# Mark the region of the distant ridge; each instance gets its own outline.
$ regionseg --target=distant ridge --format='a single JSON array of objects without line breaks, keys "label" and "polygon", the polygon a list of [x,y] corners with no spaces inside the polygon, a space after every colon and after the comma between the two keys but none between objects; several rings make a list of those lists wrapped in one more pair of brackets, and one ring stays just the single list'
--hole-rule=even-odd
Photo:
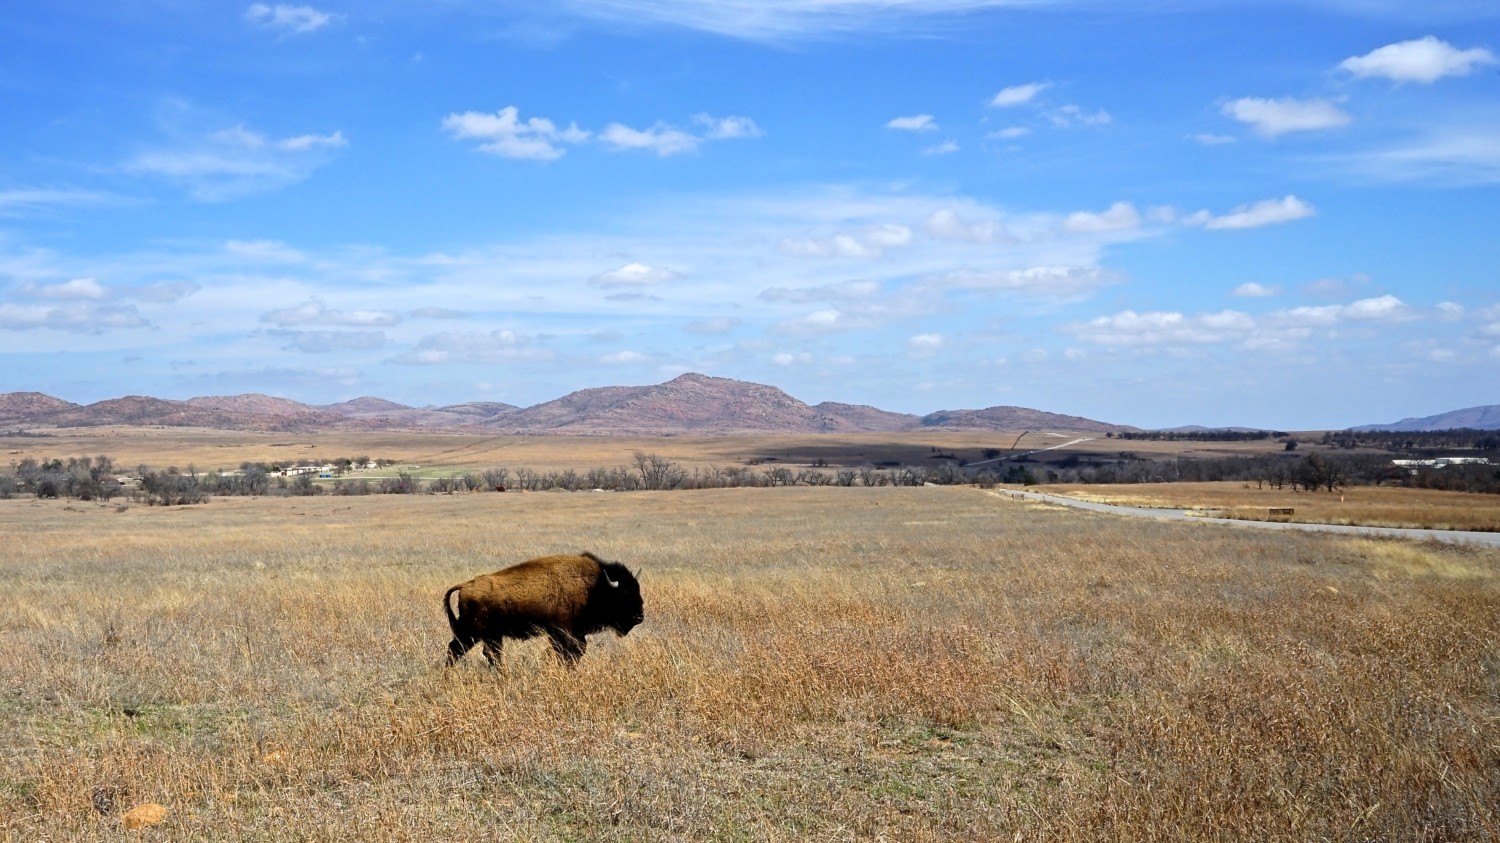
[{"label": "distant ridge", "polygon": [[922,417],[921,426],[925,428],[941,427],[947,428],[1009,430],[1038,429],[1053,429],[1104,434],[1141,430],[1135,427],[1105,423],[1081,417],[1053,413],[1015,406],[998,406],[980,410],[939,411]]},{"label": "distant ridge", "polygon": [[500,402],[470,402],[437,407],[412,407],[370,395],[321,407],[261,394],[197,397],[182,401],[134,395],[81,405],[36,392],[0,393],[0,425],[12,427],[172,426],[254,431],[300,431],[446,430],[513,434],[623,436],[901,432],[923,430],[1000,430],[1045,429],[1097,434],[1138,428],[1020,407],[943,411],[923,416],[885,411],[873,406],[831,402],[809,405],[772,386],[688,372],[659,385],[585,388],[524,409]]},{"label": "distant ridge", "polygon": [[1364,425],[1349,429],[1358,432],[1388,431],[1399,432],[1417,432],[1456,429],[1463,428],[1482,430],[1500,430],[1500,405],[1482,405],[1419,418],[1407,418],[1395,423]]}]

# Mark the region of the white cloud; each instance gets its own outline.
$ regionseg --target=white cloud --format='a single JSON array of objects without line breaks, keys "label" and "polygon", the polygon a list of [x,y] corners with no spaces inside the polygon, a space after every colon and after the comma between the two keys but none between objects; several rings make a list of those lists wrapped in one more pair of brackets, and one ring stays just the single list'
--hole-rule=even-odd
[{"label": "white cloud", "polygon": [[959,151],[960,148],[956,141],[949,139],[941,143],[926,148],[922,150],[922,154],[928,156],[934,156],[950,154]]},{"label": "white cloud", "polygon": [[1353,119],[1333,102],[1325,99],[1300,100],[1288,98],[1278,99],[1253,98],[1247,97],[1228,102],[1221,108],[1224,114],[1250,126],[1257,133],[1270,139],[1292,132],[1321,130],[1341,127],[1350,123]]},{"label": "white cloud", "polygon": [[55,284],[38,284],[30,281],[20,288],[21,294],[32,298],[62,300],[101,300],[107,297],[106,290],[93,278],[78,278]]},{"label": "white cloud", "polygon": [[822,335],[863,329],[871,327],[875,324],[870,318],[852,314],[833,308],[828,308],[783,321],[773,327],[773,333],[789,335]]},{"label": "white cloud", "polygon": [[1017,127],[1009,127],[994,131],[985,135],[986,139],[1003,140],[1011,140],[1026,136],[1033,132],[1030,128],[1015,126]]},{"label": "white cloud", "polygon": [[523,122],[519,120],[517,106],[508,106],[492,114],[473,111],[449,114],[442,122],[442,127],[457,139],[472,139],[481,141],[478,150],[512,159],[551,161],[564,156],[563,144],[578,144],[588,139],[589,134],[571,123],[568,128],[559,130],[551,120],[544,118],[531,118]]},{"label": "white cloud", "polygon": [[683,330],[691,334],[707,336],[719,336],[731,333],[742,325],[742,320],[732,317],[710,317],[692,321],[685,325]]},{"label": "white cloud", "polygon": [[1257,282],[1247,282],[1238,286],[1231,291],[1232,296],[1244,298],[1254,298],[1273,297],[1281,294],[1280,287],[1264,285]]},{"label": "white cloud", "polygon": [[384,347],[387,341],[385,333],[381,331],[275,331],[275,335],[287,337],[290,341],[286,349],[317,354],[353,350],[375,350]]},{"label": "white cloud", "polygon": [[1431,35],[1423,38],[1387,45],[1362,56],[1351,57],[1340,63],[1339,67],[1360,78],[1379,77],[1403,82],[1410,81],[1429,85],[1444,76],[1468,76],[1477,66],[1497,64],[1497,58],[1490,50],[1482,48],[1461,50]]},{"label": "white cloud", "polygon": [[507,329],[485,332],[447,332],[423,337],[413,350],[393,358],[391,362],[410,365],[437,365],[459,363],[502,363],[553,359],[554,355],[549,349],[534,347],[535,339]]},{"label": "white cloud", "polygon": [[696,136],[659,122],[649,129],[637,130],[619,123],[610,123],[599,135],[600,141],[617,149],[628,150],[646,150],[654,152],[661,158],[694,151],[701,139]]},{"label": "white cloud", "polygon": [[942,349],[946,341],[942,334],[934,333],[925,333],[912,336],[908,339],[906,344],[908,349],[915,357],[930,357]]},{"label": "white cloud", "polygon": [[1050,87],[1050,83],[1040,82],[1017,85],[1004,88],[994,95],[990,101],[990,106],[1000,108],[1012,107],[1031,102],[1042,91]]},{"label": "white cloud", "polygon": [[934,212],[922,223],[921,229],[927,236],[937,240],[969,242],[985,244],[1014,242],[1000,222],[993,220],[983,220],[972,223],[965,222],[955,210],[945,208]]},{"label": "white cloud", "polygon": [[1082,107],[1075,104],[1068,104],[1052,110],[1046,113],[1046,117],[1056,126],[1064,128],[1078,126],[1100,126],[1112,123],[1112,116],[1106,111],[1102,109],[1094,112],[1087,112]]},{"label": "white cloud", "polygon": [[322,12],[309,6],[297,6],[281,4],[272,5],[256,3],[249,6],[244,16],[245,20],[255,25],[270,29],[275,29],[290,34],[306,34],[320,29],[336,20],[339,16]]},{"label": "white cloud", "polygon": [[1064,330],[1084,341],[1107,346],[1146,346],[1219,343],[1244,338],[1257,327],[1254,318],[1241,312],[1228,310],[1217,313],[1188,316],[1181,313],[1160,311],[1140,313],[1133,310],[1126,310],[1113,315],[1098,317],[1087,322],[1065,326]]},{"label": "white cloud", "polygon": [[938,289],[1012,293],[1033,298],[1050,299],[1070,299],[1086,295],[1116,281],[1115,276],[1098,267],[1084,266],[1038,266],[1024,269],[1009,269],[987,270],[962,269],[946,272],[925,279],[921,286],[925,289],[932,288]]},{"label": "white cloud", "polygon": [[599,358],[599,363],[607,365],[628,365],[640,363],[645,361],[649,358],[641,353],[631,350],[624,350],[604,355]]},{"label": "white cloud", "polygon": [[819,301],[844,301],[870,298],[878,294],[881,289],[879,282],[864,280],[850,280],[828,285],[804,288],[794,288],[776,287],[763,290],[758,297],[764,301],[777,302],[805,303]]},{"label": "white cloud", "polygon": [[1119,231],[1138,228],[1141,223],[1141,216],[1135,207],[1129,202],[1115,202],[1111,207],[1102,213],[1084,212],[1076,212],[1068,215],[1063,222],[1063,227],[1068,231],[1084,233]]},{"label": "white cloud", "polygon": [[1227,214],[1215,216],[1202,211],[1188,218],[1187,222],[1212,230],[1228,230],[1252,228],[1289,222],[1313,216],[1316,212],[1312,206],[1293,195],[1288,195],[1280,199],[1271,199],[1237,207]]},{"label": "white cloud", "polygon": [[340,148],[348,146],[348,142],[339,130],[327,135],[305,134],[282,140],[276,143],[279,148],[288,151],[299,151],[322,148]]},{"label": "white cloud", "polygon": [[239,258],[276,263],[299,263],[306,260],[306,255],[280,241],[268,240],[255,240],[251,241],[229,240],[224,243],[224,251]]},{"label": "white cloud", "polygon": [[936,131],[938,127],[932,115],[924,114],[896,117],[887,122],[886,127],[894,130],[919,132]]},{"label": "white cloud", "polygon": [[1449,322],[1456,321],[1462,318],[1465,314],[1465,308],[1461,304],[1446,301],[1439,303],[1436,307],[1439,319]]},{"label": "white cloud", "polygon": [[1330,326],[1346,322],[1392,322],[1413,319],[1416,315],[1412,309],[1397,297],[1389,295],[1358,300],[1345,305],[1309,306],[1293,308],[1273,314],[1273,318],[1280,323],[1308,326]]},{"label": "white cloud", "polygon": [[617,122],[609,124],[597,134],[572,124],[562,130],[550,119],[536,118],[520,121],[516,106],[508,106],[493,114],[472,111],[447,115],[441,125],[457,139],[474,139],[482,141],[478,150],[511,159],[553,161],[565,155],[564,145],[579,145],[593,140],[615,150],[646,150],[664,157],[695,151],[702,141],[756,138],[765,134],[752,118],[740,116],[717,117],[704,113],[694,115],[693,122],[704,127],[703,135],[693,134],[660,121],[647,129],[636,129]]},{"label": "white cloud", "polygon": [[804,352],[798,353],[784,352],[780,352],[773,355],[771,359],[774,364],[779,366],[786,367],[797,365],[806,365],[811,363],[813,359],[811,354]]},{"label": "white cloud", "polygon": [[789,254],[801,257],[864,259],[879,258],[889,248],[906,246],[912,241],[912,231],[905,226],[894,224],[872,225],[855,233],[840,233],[825,237],[783,238],[778,244],[780,249]]},{"label": "white cloud", "polygon": [[1223,145],[1235,143],[1237,139],[1232,136],[1212,133],[1200,133],[1191,136],[1192,139],[1203,145]]},{"label": "white cloud", "polygon": [[665,267],[658,267],[636,262],[630,262],[615,269],[600,273],[590,278],[590,283],[605,287],[645,287],[681,279],[683,276]]},{"label": "white cloud", "polygon": [[720,118],[702,113],[694,116],[694,122],[706,127],[705,138],[711,140],[737,139],[762,137],[764,133],[756,123],[748,117],[730,116]]},{"label": "white cloud", "polygon": [[398,324],[401,317],[390,311],[365,310],[343,311],[329,309],[319,300],[313,299],[297,306],[273,310],[265,313],[260,317],[260,321],[281,326],[308,325],[375,326],[386,326]]},{"label": "white cloud", "polygon": [[28,298],[55,301],[95,302],[109,300],[133,300],[150,303],[162,304],[176,302],[200,290],[202,286],[189,281],[162,282],[132,287],[125,286],[105,287],[89,276],[52,284],[30,281],[25,282],[17,288],[17,294]]},{"label": "white cloud", "polygon": [[148,327],[150,323],[141,316],[134,305],[106,305],[91,301],[70,301],[62,304],[22,305],[0,302],[0,330],[33,330],[42,329],[81,333],[99,333],[107,329]]}]

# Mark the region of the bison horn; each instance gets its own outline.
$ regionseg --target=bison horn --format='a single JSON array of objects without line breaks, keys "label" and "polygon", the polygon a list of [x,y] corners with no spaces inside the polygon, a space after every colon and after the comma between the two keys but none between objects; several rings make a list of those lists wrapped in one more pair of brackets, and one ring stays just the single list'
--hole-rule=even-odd
[{"label": "bison horn", "polygon": [[619,588],[619,583],[609,578],[608,574],[603,574],[604,579],[610,587],[615,588]]}]

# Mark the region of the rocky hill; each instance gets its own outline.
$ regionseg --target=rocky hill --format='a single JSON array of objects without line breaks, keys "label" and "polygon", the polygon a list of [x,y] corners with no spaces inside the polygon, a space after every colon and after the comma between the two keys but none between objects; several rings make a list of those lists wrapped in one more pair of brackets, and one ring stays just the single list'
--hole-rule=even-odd
[{"label": "rocky hill", "polygon": [[485,426],[510,432],[645,435],[676,433],[720,434],[743,433],[789,433],[885,431],[909,428],[914,417],[851,405],[829,404],[812,407],[771,386],[689,373],[655,386],[611,387],[581,390],[555,400],[496,417]]},{"label": "rocky hill", "polygon": [[939,411],[920,418],[920,425],[924,428],[978,429],[987,430],[1060,430],[1101,434],[1141,430],[1135,427],[1105,423],[1081,417],[1053,413],[1015,406],[997,406],[980,410]]}]

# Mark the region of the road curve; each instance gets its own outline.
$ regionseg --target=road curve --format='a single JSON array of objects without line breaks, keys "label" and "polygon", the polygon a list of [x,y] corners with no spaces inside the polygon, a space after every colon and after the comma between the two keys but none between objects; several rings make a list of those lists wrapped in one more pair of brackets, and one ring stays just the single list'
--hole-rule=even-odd
[{"label": "road curve", "polygon": [[1489,532],[1377,527],[1308,523],[1253,521],[1206,516],[1179,509],[1124,506],[1078,500],[1062,496],[1030,491],[1000,490],[994,494],[1011,498],[1057,504],[1085,510],[1156,519],[1218,524],[1255,529],[1294,530],[1348,534],[1370,537],[1387,537],[1500,547],[1500,533]]}]

